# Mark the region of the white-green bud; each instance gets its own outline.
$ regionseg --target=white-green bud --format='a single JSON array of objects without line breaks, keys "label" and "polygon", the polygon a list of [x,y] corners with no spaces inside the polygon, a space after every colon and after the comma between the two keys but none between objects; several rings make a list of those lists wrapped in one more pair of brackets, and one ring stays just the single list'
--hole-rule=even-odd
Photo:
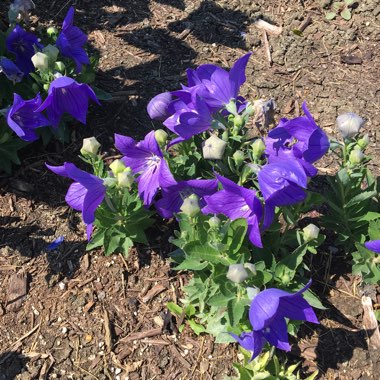
[{"label": "white-green bud", "polygon": [[354,137],[359,131],[364,124],[365,121],[358,115],[354,113],[350,112],[338,116],[336,120],[336,124],[343,137],[345,139]]},{"label": "white-green bud", "polygon": [[58,34],[58,32],[57,28],[53,27],[49,27],[47,30],[47,34],[50,36]]},{"label": "white-green bud", "polygon": [[215,135],[212,135],[212,136],[203,142],[202,146],[203,146],[202,150],[204,159],[215,160],[221,160],[223,157],[224,152],[227,145],[227,143]]},{"label": "white-green bud", "polygon": [[260,292],[260,289],[257,287],[248,287],[246,288],[247,292],[247,295],[251,302]]},{"label": "white-green bud", "polygon": [[49,60],[49,61],[52,65],[57,59],[59,52],[58,48],[50,44],[43,48],[42,52],[48,56]]},{"label": "white-green bud", "polygon": [[221,220],[216,216],[211,217],[208,221],[208,222],[210,226],[210,228],[215,229],[219,228],[221,224]]},{"label": "white-green bud", "polygon": [[128,166],[124,171],[117,174],[117,176],[118,186],[124,188],[130,188],[132,184],[134,181],[134,177],[132,171]]},{"label": "white-green bud", "polygon": [[262,154],[264,153],[265,149],[266,148],[264,142],[263,143],[262,139],[258,138],[253,142],[251,146],[253,155],[253,157],[257,159],[261,158]]},{"label": "white-green bud", "polygon": [[357,141],[357,143],[361,149],[365,149],[369,144],[370,138],[369,140],[369,136],[370,135],[366,134],[364,136]]},{"label": "white-green bud", "polygon": [[320,229],[315,225],[314,224],[310,224],[304,228],[303,231],[304,240],[307,242],[314,240],[318,238]]},{"label": "white-green bud", "polygon": [[98,141],[95,137],[89,137],[91,138],[87,138],[83,139],[83,143],[82,147],[80,151],[83,156],[90,155],[95,155],[97,154],[100,147],[100,143]]},{"label": "white-green bud", "polygon": [[154,132],[155,136],[155,138],[160,147],[167,145],[166,144],[168,138],[168,135],[163,129],[159,129]]},{"label": "white-green bud", "polygon": [[194,217],[199,214],[200,210],[199,199],[197,195],[195,194],[191,194],[191,195],[184,199],[183,203],[180,209],[183,213],[190,217]]},{"label": "white-green bud", "polygon": [[239,166],[244,162],[245,157],[244,152],[240,151],[242,150],[238,150],[234,152],[233,157],[234,160],[236,165]]},{"label": "white-green bud", "polygon": [[49,57],[45,54],[41,52],[37,52],[37,53],[33,55],[31,59],[33,64],[35,68],[40,70],[43,71],[49,68]]},{"label": "white-green bud", "polygon": [[352,165],[356,165],[362,162],[365,156],[364,155],[362,151],[357,149],[353,149],[350,153],[349,157],[349,161]]},{"label": "white-green bud", "polygon": [[226,277],[233,282],[238,283],[240,283],[246,280],[249,276],[243,264],[231,264],[229,267]]},{"label": "white-green bud", "polygon": [[115,177],[120,173],[124,172],[126,168],[126,167],[123,161],[119,159],[117,159],[113,161],[109,166],[112,172],[115,176]]},{"label": "white-green bud", "polygon": [[247,269],[251,271],[254,276],[257,274],[256,268],[255,264],[251,263],[246,263],[245,262],[244,267]]},{"label": "white-green bud", "polygon": [[61,61],[56,61],[54,65],[54,69],[62,73],[63,72],[64,72],[66,67],[64,63]]}]

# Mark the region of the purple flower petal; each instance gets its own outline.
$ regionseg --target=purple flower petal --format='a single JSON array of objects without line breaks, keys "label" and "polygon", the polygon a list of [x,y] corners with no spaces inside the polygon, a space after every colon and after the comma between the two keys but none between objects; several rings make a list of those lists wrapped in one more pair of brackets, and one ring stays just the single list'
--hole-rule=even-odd
[{"label": "purple flower petal", "polygon": [[380,240],[372,240],[374,241],[369,241],[364,244],[367,249],[379,254],[380,254]]},{"label": "purple flower petal", "polygon": [[52,251],[56,249],[61,245],[64,240],[64,236],[60,236],[56,239],[46,247],[47,252],[48,251]]}]

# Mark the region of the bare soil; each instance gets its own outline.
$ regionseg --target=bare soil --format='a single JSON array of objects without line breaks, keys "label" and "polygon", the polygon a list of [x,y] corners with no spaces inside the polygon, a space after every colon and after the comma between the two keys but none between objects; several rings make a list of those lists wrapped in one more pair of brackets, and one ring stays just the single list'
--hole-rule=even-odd
[{"label": "bare soil", "polygon": [[[158,124],[148,119],[146,104],[157,93],[178,88],[185,79],[185,69],[207,62],[227,67],[247,51],[253,51],[243,92],[249,99],[274,97],[278,106],[277,118],[298,116],[304,99],[317,121],[331,137],[335,136],[335,119],[338,114],[349,111],[356,112],[367,120],[366,127],[371,139],[370,150],[374,158],[373,170],[378,174],[379,155],[378,136],[380,125],[380,7],[377,0],[360,0],[350,21],[324,19],[330,1],[220,0],[106,0],[50,1],[35,0],[34,27],[60,23],[70,5],[76,6],[75,23],[88,33],[92,51],[100,56],[97,85],[113,94],[114,98],[99,108],[91,108],[87,126],[74,125],[71,144],[64,146],[54,141],[46,147],[36,143],[23,152],[23,165],[15,170],[11,177],[0,176],[0,380],[21,379],[218,379],[233,374],[232,363],[238,359],[236,345],[216,345],[210,337],[194,335],[188,327],[179,335],[178,330],[181,321],[170,315],[165,306],[168,301],[178,301],[181,296],[180,286],[188,281],[188,274],[172,272],[166,258],[171,248],[167,242],[173,227],[169,225],[152,229],[149,247],[137,246],[126,261],[120,256],[104,257],[102,250],[87,252],[84,230],[78,214],[69,209],[63,200],[69,182],[48,172],[43,163],[59,164],[65,161],[78,162],[77,156],[83,137],[96,136],[109,157],[116,153],[112,145],[114,132],[139,138]],[[350,266],[341,253],[326,245],[312,266],[314,286],[327,309],[319,313],[320,327],[306,326],[286,358],[293,362],[301,360],[304,373],[319,369],[321,379],[353,380],[378,379],[380,371],[380,353],[369,345],[367,331],[363,328],[360,296],[368,294],[379,308],[380,292],[376,287],[364,286],[350,274]],[[271,65],[263,40],[262,31],[253,26],[257,17],[284,28],[279,36],[269,35]],[[335,158],[328,156],[319,164],[322,174],[334,172]],[[66,239],[57,251],[47,252],[46,246],[61,234]],[[296,33],[309,15],[311,20],[300,37]],[[0,7],[2,17],[9,2],[5,1]]]}]

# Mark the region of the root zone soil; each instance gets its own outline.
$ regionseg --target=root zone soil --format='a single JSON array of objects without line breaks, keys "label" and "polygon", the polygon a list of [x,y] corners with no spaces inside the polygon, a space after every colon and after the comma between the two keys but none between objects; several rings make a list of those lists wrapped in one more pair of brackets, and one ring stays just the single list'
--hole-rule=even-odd
[{"label": "root zone soil", "polygon": [[[112,93],[113,100],[91,110],[87,126],[74,125],[71,144],[63,146],[55,142],[46,147],[36,144],[23,153],[23,166],[16,168],[12,177],[0,177],[0,379],[208,379],[219,379],[233,374],[232,363],[239,359],[236,345],[216,345],[209,336],[195,336],[188,327],[178,334],[182,320],[171,315],[165,306],[168,301],[178,302],[182,296],[179,288],[189,280],[188,274],[172,272],[166,258],[171,248],[166,241],[174,228],[172,224],[152,228],[149,247],[137,246],[126,260],[119,256],[104,257],[102,250],[85,252],[84,229],[77,214],[66,206],[64,198],[68,182],[47,172],[43,163],[76,162],[82,138],[94,135],[101,141],[107,156],[116,154],[112,147],[113,133],[128,134],[138,139],[153,127],[145,111],[148,100],[161,91],[176,89],[185,79],[185,69],[205,62],[228,66],[249,49],[254,53],[247,69],[247,82],[242,93],[249,98],[272,97],[277,101],[278,117],[293,117],[300,114],[300,106],[305,99],[318,122],[330,136],[334,137],[334,120],[339,113],[353,111],[366,118],[375,173],[379,175],[377,135],[380,110],[379,72],[380,10],[376,0],[359,2],[351,21],[340,20],[326,21],[323,6],[329,2],[268,1],[132,0],[65,1],[57,0],[50,3],[37,1],[32,24],[38,28],[61,22],[69,6],[74,5],[77,10],[75,22],[88,33],[92,51],[101,56],[97,85]],[[373,286],[365,286],[350,273],[350,267],[342,253],[334,251],[333,243],[325,246],[312,266],[314,287],[327,309],[319,313],[321,323],[317,328],[305,325],[286,358],[293,363],[301,360],[304,373],[319,369],[321,379],[376,379],[380,371],[380,354],[370,346],[362,321],[363,308],[360,299],[364,293],[380,304],[379,289]],[[269,36],[270,65],[261,32],[253,25],[258,16],[284,28],[279,36]],[[319,165],[322,174],[335,172],[334,157],[327,156]],[[60,235],[66,239],[56,252],[46,252],[46,246]],[[309,15],[312,20],[300,36],[294,33]],[[3,16],[8,3],[4,2],[0,9]]]}]

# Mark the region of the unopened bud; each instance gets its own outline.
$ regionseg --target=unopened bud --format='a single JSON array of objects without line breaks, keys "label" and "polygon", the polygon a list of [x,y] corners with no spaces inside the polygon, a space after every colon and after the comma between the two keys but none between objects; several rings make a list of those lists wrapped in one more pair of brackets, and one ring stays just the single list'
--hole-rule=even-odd
[{"label": "unopened bud", "polygon": [[123,161],[119,159],[115,159],[109,166],[113,174],[116,176],[120,173],[122,173],[126,168],[126,167]]},{"label": "unopened bud", "polygon": [[233,158],[237,166],[240,166],[244,161],[245,157],[244,153],[240,150],[238,150],[233,154]]},{"label": "unopened bud", "polygon": [[43,85],[43,89],[47,92],[49,90],[50,84],[46,83],[44,84]]},{"label": "unopened bud", "polygon": [[55,62],[54,66],[55,70],[56,70],[62,73],[63,72],[64,72],[66,67],[64,63],[62,61],[58,61],[56,62]]},{"label": "unopened bud", "polygon": [[353,137],[356,135],[364,124],[364,119],[363,119],[358,115],[354,113],[350,112],[338,116],[336,120],[336,124],[343,137],[345,139]]},{"label": "unopened bud", "polygon": [[49,65],[49,57],[45,54],[41,52],[37,52],[37,53],[33,55],[31,59],[33,64],[35,68],[40,70],[42,71],[48,69]]},{"label": "unopened bud", "polygon": [[247,287],[246,290],[247,290],[247,294],[248,298],[252,301],[260,292],[260,289],[257,287]]},{"label": "unopened bud", "polygon": [[210,226],[211,229],[215,229],[219,228],[221,224],[221,220],[216,216],[214,216],[210,218],[208,222]]},{"label": "unopened bud", "polygon": [[100,144],[95,137],[89,137],[91,138],[87,138],[83,139],[83,143],[82,147],[80,151],[83,156],[90,155],[95,155],[97,154],[100,147]]},{"label": "unopened bud", "polygon": [[191,194],[191,195],[184,199],[183,203],[180,209],[183,213],[190,217],[195,217],[200,212],[199,199],[197,195],[195,194]]},{"label": "unopened bud", "polygon": [[258,138],[253,142],[251,146],[253,155],[253,157],[257,159],[261,158],[261,157],[265,150],[265,145],[262,139]]},{"label": "unopened bud", "polygon": [[51,64],[55,62],[58,56],[59,52],[58,48],[50,44],[43,48],[42,52],[48,56],[49,61]]},{"label": "unopened bud", "polygon": [[231,264],[229,267],[226,277],[233,282],[238,283],[240,283],[246,280],[249,276],[243,264]]},{"label": "unopened bud", "polygon": [[349,157],[349,161],[352,165],[356,165],[362,162],[365,156],[361,150],[353,149],[350,154]]},{"label": "unopened bud", "polygon": [[228,142],[229,138],[229,134],[228,130],[225,130],[222,134],[222,140],[226,142]]},{"label": "unopened bud", "polygon": [[227,143],[215,135],[212,135],[211,137],[204,141],[202,145],[203,147],[202,152],[203,150],[203,155],[204,159],[215,160],[221,160],[223,157],[224,152],[227,145]]},{"label": "unopened bud", "polygon": [[169,117],[170,115],[168,108],[173,99],[171,93],[167,92],[156,95],[154,98],[153,97],[149,103],[148,102],[147,111],[152,120],[157,120],[162,121]]},{"label": "unopened bud", "polygon": [[303,231],[304,240],[307,242],[314,240],[318,238],[320,229],[315,225],[314,224],[310,224],[304,228]]},{"label": "unopened bud", "polygon": [[166,145],[168,137],[168,135],[163,129],[159,129],[154,132],[155,136],[155,138],[160,147],[162,147]]},{"label": "unopened bud", "polygon": [[128,166],[123,172],[117,174],[117,176],[118,186],[124,188],[130,188],[132,184],[134,181],[134,177],[132,171]]},{"label": "unopened bud", "polygon": [[237,115],[239,114],[235,115],[233,122],[234,123],[234,127],[236,127],[238,131],[239,130],[243,124],[244,120],[241,115]]},{"label": "unopened bud", "polygon": [[47,30],[47,34],[50,36],[59,34],[58,33],[58,32],[57,28],[53,27],[49,27]]},{"label": "unopened bud", "polygon": [[254,276],[257,274],[256,268],[255,264],[251,263],[246,263],[245,262],[244,267],[247,269],[251,271]]},{"label": "unopened bud", "polygon": [[368,145],[370,140],[369,141],[369,137],[368,134],[365,134],[364,136],[357,141],[357,143],[361,149],[365,149]]}]

